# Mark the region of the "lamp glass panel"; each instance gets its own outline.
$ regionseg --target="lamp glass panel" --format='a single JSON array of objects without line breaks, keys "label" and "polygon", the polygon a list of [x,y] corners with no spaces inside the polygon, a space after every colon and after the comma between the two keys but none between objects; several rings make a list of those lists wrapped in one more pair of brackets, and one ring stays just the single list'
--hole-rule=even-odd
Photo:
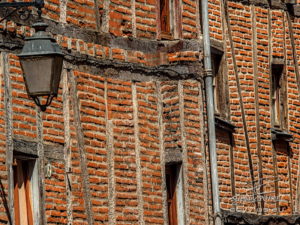
[{"label": "lamp glass panel", "polygon": [[61,75],[63,60],[63,56],[59,55],[53,58],[53,66],[52,71],[53,76],[52,87],[52,92],[56,94],[57,94],[59,86]]},{"label": "lamp glass panel", "polygon": [[24,74],[27,89],[30,96],[36,96],[48,94],[51,92],[51,81],[52,69],[53,61],[54,61],[52,57],[45,57],[35,56],[37,57],[20,58],[20,60]]}]

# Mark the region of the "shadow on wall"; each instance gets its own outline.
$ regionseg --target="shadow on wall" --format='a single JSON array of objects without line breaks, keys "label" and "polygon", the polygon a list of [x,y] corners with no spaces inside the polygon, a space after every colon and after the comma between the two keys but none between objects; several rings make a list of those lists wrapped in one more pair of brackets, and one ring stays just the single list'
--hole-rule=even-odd
[{"label": "shadow on wall", "polygon": [[[5,191],[4,191],[5,189],[3,185],[1,178],[0,180],[0,196],[6,212],[9,222],[9,224],[12,224],[11,215],[8,205],[7,198]],[[2,224],[6,224],[7,222],[8,221],[4,221],[0,219],[0,223]]]}]

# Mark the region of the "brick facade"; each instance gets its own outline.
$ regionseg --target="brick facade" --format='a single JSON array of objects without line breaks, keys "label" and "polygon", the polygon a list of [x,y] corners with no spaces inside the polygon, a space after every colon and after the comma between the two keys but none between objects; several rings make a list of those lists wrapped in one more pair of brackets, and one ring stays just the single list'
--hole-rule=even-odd
[{"label": "brick facade", "polygon": [[[0,224],[8,224],[14,220],[12,167],[14,155],[18,153],[37,157],[40,189],[39,208],[38,224],[168,224],[165,165],[171,163],[181,163],[182,175],[183,221],[187,224],[212,224],[213,215],[207,129],[206,103],[203,78],[203,52],[199,0],[170,0],[171,8],[171,36],[166,39],[161,36],[159,1],[151,0],[59,0],[46,0],[42,18],[50,25],[48,29],[63,49],[65,58],[59,94],[45,112],[41,112],[27,96],[18,56],[24,38],[34,33],[30,27],[35,16],[26,21],[14,17],[0,23],[1,47],[0,100]],[[212,47],[223,53],[224,85],[228,99],[222,106],[228,108],[229,115],[225,118],[221,112],[216,128],[219,184],[221,207],[224,211],[223,220],[229,224],[241,223],[241,217],[246,224],[276,224],[285,220],[294,225],[300,213],[300,170],[299,166],[300,120],[300,75],[299,71],[300,23],[297,5],[292,6],[294,10],[279,1],[247,1],[209,0],[210,35]],[[292,140],[282,139],[279,133],[273,133],[271,86],[272,75],[271,66],[275,62],[283,63],[286,89],[286,126],[280,130],[292,136]],[[248,214],[258,214],[259,221],[254,222]],[[2,17],[6,11],[0,11]]]}]

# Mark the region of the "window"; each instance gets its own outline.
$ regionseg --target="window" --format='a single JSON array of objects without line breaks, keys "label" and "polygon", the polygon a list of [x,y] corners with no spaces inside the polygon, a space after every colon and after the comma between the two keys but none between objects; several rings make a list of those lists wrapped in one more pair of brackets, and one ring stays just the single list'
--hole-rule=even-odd
[{"label": "window", "polygon": [[285,128],[286,116],[286,106],[285,108],[286,96],[285,77],[283,73],[283,68],[284,68],[283,64],[272,64],[272,71],[271,92],[271,105],[272,121],[273,127],[283,129]]},{"label": "window", "polygon": [[36,173],[37,170],[35,164],[35,160],[31,159],[26,159],[15,156],[13,165],[14,187],[14,199],[15,221],[15,225],[31,225],[38,224],[37,217],[38,213],[38,201],[36,201],[38,197],[39,193],[37,182],[37,178]]},{"label": "window", "polygon": [[166,166],[166,179],[167,195],[168,211],[168,215],[169,225],[179,225],[184,224],[184,218],[183,193],[183,189],[182,172],[181,165],[179,164],[172,164]]},{"label": "window", "polygon": [[214,101],[215,113],[218,114],[220,113],[220,108],[221,110],[220,103],[220,90],[221,75],[223,75],[218,72],[221,72],[220,66],[222,55],[218,54],[212,54],[212,65],[213,81],[213,85]]},{"label": "window", "polygon": [[182,22],[181,15],[180,6],[179,0],[161,0],[157,2],[157,7],[159,7],[159,16],[160,24],[159,22],[160,30],[160,37],[158,38],[165,39],[180,38],[181,36],[181,26]]},{"label": "window", "polygon": [[213,85],[214,103],[215,111],[215,115],[220,118],[227,120],[229,120],[229,99],[228,86],[228,82],[226,74],[225,61],[225,57],[222,51],[218,50],[219,49],[212,48],[212,53],[211,57],[212,63]]},{"label": "window", "polygon": [[169,0],[160,0],[160,17],[161,31],[162,35],[170,35],[170,11],[169,9],[170,5]]}]

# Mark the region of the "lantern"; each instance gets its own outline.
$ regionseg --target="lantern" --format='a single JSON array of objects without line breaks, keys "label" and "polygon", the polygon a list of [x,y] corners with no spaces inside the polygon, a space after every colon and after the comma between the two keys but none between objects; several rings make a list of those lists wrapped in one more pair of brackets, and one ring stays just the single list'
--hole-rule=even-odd
[{"label": "lantern", "polygon": [[61,50],[59,46],[55,41],[46,31],[48,25],[42,22],[38,22],[33,25],[36,31],[34,35],[25,39],[25,43],[23,48],[21,54],[18,55],[20,59],[22,69],[26,87],[28,94],[40,108],[42,111],[46,111],[46,107],[50,105],[53,98],[57,96],[61,74],[63,62],[63,55]]}]

